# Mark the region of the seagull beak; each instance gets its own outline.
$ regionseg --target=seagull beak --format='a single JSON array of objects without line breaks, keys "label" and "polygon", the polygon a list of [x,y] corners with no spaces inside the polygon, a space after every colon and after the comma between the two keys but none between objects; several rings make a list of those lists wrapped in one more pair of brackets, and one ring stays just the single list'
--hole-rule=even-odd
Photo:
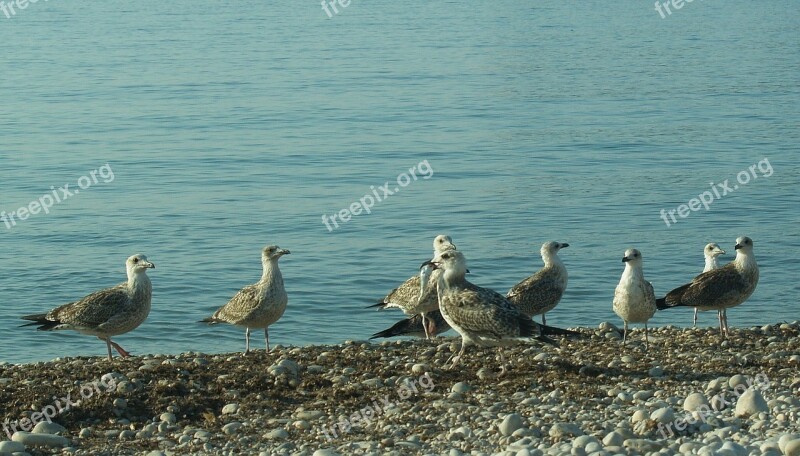
[{"label": "seagull beak", "polygon": [[281,249],[277,252],[283,255],[292,253],[287,249]]},{"label": "seagull beak", "polygon": [[567,243],[561,243],[560,246],[560,248],[564,248],[569,247],[569,244]]},{"label": "seagull beak", "polygon": [[146,266],[144,267],[149,268],[154,268],[156,267],[154,263],[148,261],[144,261],[139,264]]},{"label": "seagull beak", "polygon": [[434,270],[438,268],[438,264],[432,260],[428,260],[424,262],[423,262],[420,267],[419,269],[421,269],[427,266],[432,268]]},{"label": "seagull beak", "polygon": [[623,263],[630,261],[630,258],[626,257],[623,257],[622,260]]},{"label": "seagull beak", "polygon": [[735,246],[735,250],[739,250],[740,249],[744,247],[742,245],[737,243]]}]

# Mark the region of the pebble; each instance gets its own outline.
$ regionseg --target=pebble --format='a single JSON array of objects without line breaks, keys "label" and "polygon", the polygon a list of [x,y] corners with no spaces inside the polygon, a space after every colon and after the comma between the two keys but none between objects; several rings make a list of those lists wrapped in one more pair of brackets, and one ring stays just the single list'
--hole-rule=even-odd
[{"label": "pebble", "polygon": [[695,392],[688,395],[684,401],[683,405],[683,409],[688,412],[695,412],[702,406],[708,407],[709,405],[708,401],[703,393]]},{"label": "pebble", "polygon": [[471,389],[470,385],[464,382],[458,382],[451,387],[451,392],[463,394],[471,390]]},{"label": "pebble", "polygon": [[234,421],[227,424],[222,427],[222,431],[227,435],[231,435],[237,433],[240,428],[242,427],[242,423],[237,421]]},{"label": "pebble", "polygon": [[665,424],[671,423],[675,421],[675,414],[673,410],[669,407],[664,407],[659,409],[658,409],[651,413],[650,419],[658,423]]},{"label": "pebble", "polygon": [[648,375],[655,378],[664,376],[664,371],[663,367],[659,366],[656,366],[648,370]]},{"label": "pebble", "polygon": [[789,441],[786,443],[783,452],[785,456],[800,456],[800,438]]},{"label": "pebble", "polygon": [[603,445],[607,447],[610,446],[615,446],[619,447],[623,445],[624,441],[625,440],[621,434],[615,431],[612,431],[605,436],[602,441]]},{"label": "pebble", "polygon": [[662,447],[661,443],[647,439],[643,439],[630,439],[626,440],[623,444],[624,447],[629,448],[643,454],[653,452],[659,451]]},{"label": "pebble", "polygon": [[177,421],[176,415],[173,413],[168,412],[166,413],[162,413],[159,418],[161,422],[169,424],[175,424]]},{"label": "pebble", "polygon": [[548,434],[556,440],[560,440],[566,437],[574,437],[585,434],[576,424],[570,423],[565,423],[556,423],[551,427]]},{"label": "pebble", "polygon": [[756,415],[761,412],[768,412],[769,408],[766,401],[759,390],[750,388],[741,395],[736,403],[735,412],[735,416],[740,417],[749,417],[753,415]]},{"label": "pebble", "polygon": [[278,428],[271,431],[266,434],[265,437],[270,440],[284,440],[289,438],[289,432],[282,428]]},{"label": "pebble", "polygon": [[225,415],[236,414],[239,410],[240,407],[238,403],[230,403],[225,405],[222,409],[222,414]]},{"label": "pebble", "polygon": [[17,431],[12,436],[12,441],[21,443],[27,447],[35,446],[58,447],[64,447],[69,444],[69,440],[62,436],[51,434],[35,434],[22,431]]},{"label": "pebble", "polygon": [[504,418],[498,427],[500,432],[504,436],[509,436],[519,429],[523,427],[523,419],[519,414],[513,413],[505,416]]},{"label": "pebble", "polygon": [[24,444],[20,442],[14,441],[0,441],[0,454],[8,454],[24,452],[26,448]]},{"label": "pebble", "polygon": [[56,423],[45,421],[41,421],[33,428],[32,433],[41,434],[60,434],[65,432],[66,428]]}]

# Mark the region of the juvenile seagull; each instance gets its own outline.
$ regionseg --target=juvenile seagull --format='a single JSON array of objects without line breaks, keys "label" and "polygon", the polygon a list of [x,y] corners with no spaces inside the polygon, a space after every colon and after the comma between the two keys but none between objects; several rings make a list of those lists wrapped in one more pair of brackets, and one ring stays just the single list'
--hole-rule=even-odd
[{"label": "juvenile seagull", "polygon": [[649,344],[647,322],[654,314],[656,310],[656,300],[652,284],[644,279],[642,267],[642,254],[636,249],[627,249],[622,259],[625,264],[625,268],[615,292],[613,300],[613,311],[624,320],[623,346],[626,341],[629,323],[644,323],[645,331],[646,349],[649,349]]},{"label": "juvenile seagull", "polygon": [[[691,282],[669,292],[664,298],[657,301],[658,309],[662,310],[668,308],[680,306],[687,306],[721,310],[737,306],[747,300],[753,293],[757,285],[759,277],[759,269],[753,251],[753,241],[748,237],[744,236],[737,238],[735,246],[736,256],[733,261],[717,269],[702,273],[694,278]],[[727,318],[723,315],[722,321],[724,326],[723,335],[728,336]]]},{"label": "juvenile seagull", "polygon": [[152,284],[145,271],[150,268],[156,268],[154,264],[148,261],[146,255],[136,254],[126,259],[127,282],[95,292],[77,301],[62,305],[47,313],[24,316],[21,319],[33,321],[21,326],[31,326],[38,325],[38,330],[44,331],[70,329],[82,334],[93,335],[106,342],[108,351],[108,359],[112,360],[111,346],[123,357],[128,357],[129,353],[116,343],[110,337],[126,333],[138,327],[147,317],[151,308]]},{"label": "juvenile seagull", "polygon": [[[426,321],[426,314],[439,308],[436,285],[439,273],[432,272],[429,280],[422,281],[419,274],[411,277],[398,287],[393,290],[381,301],[374,305],[367,307],[381,310],[392,308],[399,308],[408,316],[420,315],[422,325],[426,339],[430,339],[431,334],[428,330],[429,326]],[[457,249],[449,235],[437,235],[433,242],[434,257],[442,252]]]},{"label": "juvenile seagull", "polygon": [[[704,251],[705,264],[703,272],[707,272],[711,270],[719,268],[717,257],[726,253],[717,243],[710,243],[705,246]],[[720,325],[720,331],[723,332],[723,319],[726,319],[725,309],[719,309],[718,314]],[[696,325],[699,310],[714,310],[706,307],[696,307],[694,310],[693,327],[697,326]]]},{"label": "juvenile seagull", "polygon": [[270,351],[268,327],[279,319],[283,314],[286,308],[288,299],[278,261],[284,254],[290,254],[290,250],[282,249],[276,245],[270,245],[263,248],[262,253],[262,261],[263,271],[261,279],[256,283],[243,288],[232,297],[228,303],[221,307],[211,316],[201,321],[205,323],[214,324],[221,322],[229,323],[246,329],[246,343],[245,356],[250,350],[250,335],[251,329],[264,329],[264,334],[267,352]]},{"label": "juvenile seagull", "polygon": [[534,337],[553,343],[546,334],[578,334],[570,331],[539,325],[523,314],[507,299],[495,291],[477,286],[464,279],[467,271],[464,254],[456,250],[450,250],[442,253],[428,263],[436,269],[440,269],[444,272],[438,277],[438,298],[442,315],[449,325],[462,336],[462,345],[458,354],[452,358],[451,369],[456,365],[463,355],[468,344],[483,346],[499,346],[515,344],[522,338]]},{"label": "juvenile seagull", "polygon": [[424,326],[422,322],[422,315],[415,315],[412,317],[401,320],[385,330],[373,334],[369,339],[382,338],[386,338],[398,336],[410,336],[423,338],[429,335],[432,337],[450,330],[450,326],[444,319],[439,309],[426,313],[426,325]]},{"label": "juvenile seagull", "polygon": [[551,311],[560,301],[567,286],[568,276],[566,268],[558,256],[558,250],[569,246],[569,244],[551,241],[543,243],[540,250],[541,257],[544,263],[544,267],[531,276],[512,287],[506,296],[522,313],[530,317],[542,314],[542,324],[546,324],[545,313]]}]

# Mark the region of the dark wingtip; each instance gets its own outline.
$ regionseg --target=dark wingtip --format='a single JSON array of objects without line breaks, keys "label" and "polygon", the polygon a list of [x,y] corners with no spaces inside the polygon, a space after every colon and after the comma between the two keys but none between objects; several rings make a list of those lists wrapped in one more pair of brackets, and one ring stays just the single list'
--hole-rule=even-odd
[{"label": "dark wingtip", "polygon": [[366,309],[373,308],[377,308],[377,310],[382,310],[387,306],[385,305],[389,304],[384,301],[383,301],[378,302],[378,303],[365,307]]},{"label": "dark wingtip", "polygon": [[656,306],[658,310],[663,310],[669,308],[669,307],[666,303],[666,298],[658,298],[660,299],[656,299]]}]

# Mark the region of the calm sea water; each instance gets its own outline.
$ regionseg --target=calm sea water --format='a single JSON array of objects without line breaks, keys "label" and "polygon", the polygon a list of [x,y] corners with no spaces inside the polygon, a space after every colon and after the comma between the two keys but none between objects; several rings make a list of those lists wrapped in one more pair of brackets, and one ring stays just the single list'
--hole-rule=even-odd
[{"label": "calm sea water", "polygon": [[[501,0],[493,3],[356,0],[329,18],[318,2],[206,1],[80,3],[56,0],[32,4],[9,19],[0,12],[0,182],[0,210],[11,212],[67,184],[81,192],[9,228],[0,223],[0,361],[28,362],[68,355],[104,355],[103,342],[69,332],[45,333],[18,327],[20,315],[44,311],[124,280],[124,259],[141,252],[155,262],[153,310],[141,328],[115,339],[132,353],[226,352],[243,350],[243,330],[196,323],[260,276],[260,248],[273,242],[293,252],[280,261],[290,298],[285,316],[270,330],[273,343],[303,345],[365,338],[402,317],[400,313],[364,310],[411,274],[430,254],[432,237],[447,232],[467,256],[473,282],[503,291],[539,268],[538,245],[550,239],[571,243],[561,254],[571,273],[568,291],[548,321],[562,327],[620,320],[611,311],[611,296],[621,273],[623,250],[634,245],[644,252],[645,273],[660,295],[702,270],[702,247],[718,241],[732,256],[736,236],[753,237],[762,277],[753,298],[728,315],[732,326],[760,325],[799,318],[800,132],[800,13],[793,2],[692,2],[662,19],[649,2],[526,2]],[[658,212],[675,208],[727,179],[736,190],[667,227]],[[387,183],[398,192],[330,232],[322,221]],[[690,310],[659,312],[651,324],[691,325]],[[422,162],[429,175],[400,188],[395,178]],[[737,184],[737,174],[760,162],[745,184]],[[704,313],[700,324],[715,326],[715,315]]]}]

